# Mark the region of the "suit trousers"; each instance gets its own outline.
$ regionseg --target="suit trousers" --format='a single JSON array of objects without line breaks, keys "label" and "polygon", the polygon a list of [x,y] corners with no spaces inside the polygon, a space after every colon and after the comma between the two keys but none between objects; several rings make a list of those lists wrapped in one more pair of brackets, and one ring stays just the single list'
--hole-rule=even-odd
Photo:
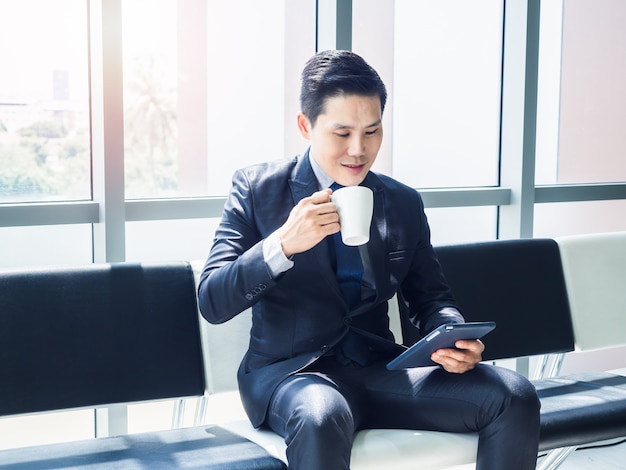
[{"label": "suit trousers", "polygon": [[342,365],[332,356],[322,358],[307,369],[296,374],[283,381],[273,394],[266,423],[272,430],[284,437],[287,447],[287,457],[290,470],[349,470],[352,443],[355,432],[361,429],[385,428],[429,430],[451,432],[477,432],[479,436],[477,462],[477,470],[530,470],[536,467],[539,436],[539,401],[534,387],[527,379],[513,371],[495,366],[480,364],[474,369],[462,374],[451,374],[439,367],[430,367],[390,371],[385,368],[386,359],[364,367],[354,364]]}]

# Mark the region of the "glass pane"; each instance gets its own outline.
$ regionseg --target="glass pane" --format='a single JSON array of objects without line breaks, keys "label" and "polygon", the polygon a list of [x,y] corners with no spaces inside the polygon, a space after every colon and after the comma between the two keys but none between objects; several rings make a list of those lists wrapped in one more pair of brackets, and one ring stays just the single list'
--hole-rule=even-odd
[{"label": "glass pane", "polygon": [[25,416],[7,417],[0,418],[0,450],[13,448],[73,441],[94,438],[94,411],[88,409],[39,414]]},{"label": "glass pane", "polygon": [[123,15],[125,169],[126,197],[130,199],[179,196],[226,195],[230,187],[231,177],[235,169],[256,162],[281,158],[287,154],[304,151],[304,145],[297,140],[296,115],[300,69],[315,48],[315,0],[297,2],[243,0],[235,2],[231,0],[123,0]]},{"label": "glass pane", "polygon": [[0,75],[0,202],[37,201],[89,199],[91,195],[90,178],[90,145],[88,71],[88,43],[86,2],[71,0],[24,0],[18,1],[0,0],[0,61],[2,68]]},{"label": "glass pane", "polygon": [[458,208],[435,208],[425,209],[431,230],[431,240],[433,245],[437,245],[478,241],[495,240],[497,231],[496,223],[497,219],[497,207],[460,207]]},{"label": "glass pane", "polygon": [[417,188],[472,186],[494,186],[498,184],[503,6],[501,1],[440,0],[436,2],[425,0],[395,0],[395,38],[393,98],[393,175],[405,183]]},{"label": "glass pane", "polygon": [[581,0],[569,0],[562,2],[541,2],[541,20],[538,117],[537,132],[538,137],[536,175],[536,184],[626,182],[626,142],[624,130],[626,126],[626,109],[623,104],[626,100],[626,57],[621,46],[626,42],[626,3],[617,1],[596,2]]},{"label": "glass pane", "polygon": [[626,217],[622,216],[626,213],[626,200],[616,200],[614,201],[597,201],[562,203],[553,203],[535,204],[534,221],[534,237],[553,237],[594,233],[626,231]]},{"label": "glass pane", "polygon": [[126,260],[131,261],[157,261],[180,260],[192,261],[197,260],[205,260],[208,255],[219,220],[217,217],[209,219],[199,219],[160,221],[130,222],[126,223]]},{"label": "glass pane", "polygon": [[177,108],[178,75],[177,70],[177,0],[128,0],[122,2],[124,94],[125,180],[127,198],[134,198],[142,196],[163,197],[176,194],[178,184],[177,171],[178,156],[177,141],[178,137]]},{"label": "glass pane", "polygon": [[0,228],[0,244],[1,250],[0,267],[13,267],[55,265],[80,265],[92,263],[93,256],[92,247],[92,227],[88,224],[75,225],[8,227]]},{"label": "glass pane", "polygon": [[[394,2],[382,2],[378,0],[360,0],[353,2],[352,9],[352,50],[363,57],[378,73],[386,86],[388,94],[388,99],[383,115],[384,138],[377,159],[371,170],[393,176],[393,119],[395,94],[394,89],[394,31],[395,27]],[[371,33],[376,30],[376,34]]]},{"label": "glass pane", "polygon": [[[145,432],[157,431],[170,429],[172,425],[172,420],[173,414],[177,401],[165,400],[164,401],[130,404],[127,409],[128,415],[128,433],[131,434]],[[185,411],[194,408],[191,406],[186,406]]]}]

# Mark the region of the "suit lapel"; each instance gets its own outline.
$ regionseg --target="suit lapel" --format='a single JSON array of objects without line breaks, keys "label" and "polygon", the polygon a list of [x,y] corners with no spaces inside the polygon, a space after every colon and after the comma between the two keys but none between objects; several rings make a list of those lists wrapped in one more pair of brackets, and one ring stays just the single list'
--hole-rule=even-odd
[{"label": "suit lapel", "polygon": [[309,155],[308,151],[300,158],[294,167],[289,182],[292,194],[294,207],[302,198],[311,196],[314,192],[318,191],[318,184],[309,161]]},{"label": "suit lapel", "polygon": [[[289,183],[293,199],[294,206],[302,199],[310,196],[315,192],[319,191],[318,183],[309,161],[309,152],[307,151],[294,167]],[[335,273],[330,260],[330,254],[327,240],[324,239],[314,247],[306,252],[297,255],[303,262],[315,264],[321,274],[321,278],[325,280],[332,292],[339,296],[343,301],[343,296],[339,287]]]},{"label": "suit lapel", "polygon": [[[370,188],[373,193],[374,202],[372,222],[370,233],[370,240],[366,246],[374,277],[376,297],[369,302],[363,304],[363,307],[368,307],[373,303],[378,303],[380,294],[385,289],[380,289],[388,283],[384,280],[388,278],[386,262],[381,263],[378,261],[386,256],[385,241],[387,238],[387,219],[385,215],[385,201],[383,188],[379,180],[376,175],[370,172],[366,177],[362,185]],[[359,313],[360,308],[354,312]]]}]

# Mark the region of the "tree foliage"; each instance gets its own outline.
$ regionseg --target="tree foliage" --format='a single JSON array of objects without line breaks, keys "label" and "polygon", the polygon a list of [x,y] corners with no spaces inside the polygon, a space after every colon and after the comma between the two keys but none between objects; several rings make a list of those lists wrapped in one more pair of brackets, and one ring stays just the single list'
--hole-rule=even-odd
[{"label": "tree foliage", "polygon": [[[65,122],[72,122],[77,117],[54,113],[48,119],[38,120],[11,133],[0,120],[0,202],[77,199],[87,199],[91,197],[91,176],[90,133],[86,122],[77,128],[67,130]],[[124,89],[124,132],[125,136],[124,151],[126,198],[165,197],[176,194],[178,180],[176,90],[163,89],[152,59],[142,60],[136,59],[127,71]]]}]

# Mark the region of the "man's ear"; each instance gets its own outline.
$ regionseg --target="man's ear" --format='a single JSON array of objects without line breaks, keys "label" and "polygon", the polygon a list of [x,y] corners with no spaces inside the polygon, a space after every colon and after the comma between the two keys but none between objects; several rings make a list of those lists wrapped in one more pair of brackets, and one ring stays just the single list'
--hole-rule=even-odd
[{"label": "man's ear", "polygon": [[305,139],[310,140],[311,126],[312,128],[310,121],[307,116],[306,116],[300,111],[297,115],[297,124],[299,131],[300,129],[301,134]]}]

